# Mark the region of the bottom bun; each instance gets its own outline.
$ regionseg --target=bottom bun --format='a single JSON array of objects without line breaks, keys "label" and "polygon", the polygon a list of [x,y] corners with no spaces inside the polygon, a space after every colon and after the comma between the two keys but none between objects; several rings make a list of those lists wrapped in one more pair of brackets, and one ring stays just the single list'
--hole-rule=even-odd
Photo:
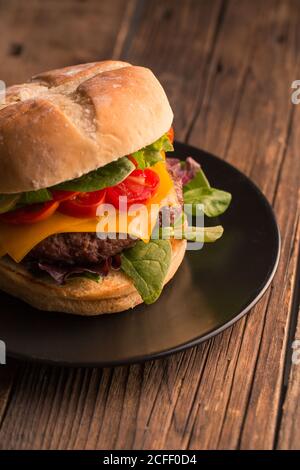
[{"label": "bottom bun", "polygon": [[[0,260],[0,289],[16,297],[41,310],[61,312],[88,316],[92,316],[109,313],[114,313],[124,311],[137,305],[143,302],[141,297],[135,288],[130,278],[125,275],[122,271],[111,271],[103,281],[99,284],[87,279],[72,279],[66,285],[60,286],[50,279],[40,278],[34,276],[30,273],[21,265],[17,264],[8,258],[4,258]],[[178,269],[184,257],[186,246],[186,240],[172,240],[172,261],[167,275],[165,280],[165,284],[172,278]]]}]

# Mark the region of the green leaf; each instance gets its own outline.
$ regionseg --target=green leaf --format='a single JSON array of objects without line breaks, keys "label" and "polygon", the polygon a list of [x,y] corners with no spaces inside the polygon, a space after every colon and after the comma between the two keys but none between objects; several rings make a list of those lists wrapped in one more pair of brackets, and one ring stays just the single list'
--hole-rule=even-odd
[{"label": "green leaf", "polygon": [[[135,169],[135,165],[126,157],[123,157],[118,160],[76,179],[59,184],[53,187],[53,189],[84,192],[89,192],[98,190],[117,185],[121,182]],[[152,166],[159,161],[163,160],[161,153],[163,151],[169,151],[173,150],[173,146],[165,133],[162,137],[152,144],[134,153],[133,156],[136,160],[139,168],[143,169]]]},{"label": "green leaf", "polygon": [[203,187],[205,188],[209,188],[211,187],[202,169],[200,168],[193,179],[188,183],[184,186],[183,191],[185,192],[189,190]]},{"label": "green leaf", "polygon": [[[184,191],[184,204],[192,204],[192,214],[196,216],[196,204],[203,204],[204,208],[204,214],[210,217],[216,217],[220,215],[225,212],[229,205],[231,201],[232,197],[230,193],[220,190],[212,188],[202,187],[197,188]],[[189,213],[188,208],[185,208]]]},{"label": "green leaf", "polygon": [[[88,279],[93,281],[97,283],[103,282],[101,281],[103,280],[102,276],[96,273],[86,272],[85,272],[78,275],[77,276],[75,274],[74,278],[76,276],[76,277]],[[68,278],[71,279],[72,279],[72,277]]]},{"label": "green leaf", "polygon": [[142,151],[134,152],[133,156],[136,161],[138,165],[138,168],[143,170],[144,169],[152,166],[158,162],[163,160],[163,158],[161,154],[161,152],[140,150]]},{"label": "green leaf", "polygon": [[18,194],[6,195],[0,195],[0,213],[4,213],[27,205],[46,202],[52,200],[52,196],[50,192],[46,189],[41,189],[41,190],[26,192]]},{"label": "green leaf", "polygon": [[214,242],[220,238],[222,237],[224,231],[223,227],[219,225],[220,226],[208,227],[189,227],[185,230],[184,234],[184,238],[189,241],[198,241],[206,243],[210,243]]},{"label": "green leaf", "polygon": [[2,214],[14,209],[17,204],[19,200],[20,196],[16,194],[6,194],[4,195],[0,195],[0,214]]},{"label": "green leaf", "polygon": [[140,241],[133,247],[123,252],[121,256],[122,263],[121,266],[122,270],[131,278],[135,286],[145,303],[148,304],[155,302],[161,293],[163,286],[171,261],[172,250],[171,245],[169,240],[153,240],[148,243]]},{"label": "green leaf", "polygon": [[138,163],[138,168],[143,169],[153,166],[156,163],[163,160],[162,151],[173,151],[174,149],[167,135],[165,133],[162,137],[152,144],[136,152],[132,155]]},{"label": "green leaf", "polygon": [[22,193],[22,194],[18,202],[21,205],[25,205],[46,202],[52,200],[52,196],[50,192],[46,189],[41,189],[41,190],[26,192]]},{"label": "green leaf", "polygon": [[55,186],[52,188],[54,189],[70,191],[90,192],[103,189],[107,187],[115,186],[121,182],[135,169],[135,165],[126,157],[122,157],[116,161],[108,164],[96,170],[73,180],[62,183]]},{"label": "green leaf", "polygon": [[[49,189],[59,190],[85,192],[90,192],[103,189],[107,187],[115,186],[121,182],[135,169],[135,165],[126,157],[123,157],[118,160],[80,177],[54,186]],[[16,207],[45,202],[52,200],[51,192],[47,189],[41,189],[41,190],[25,192],[17,195],[0,195],[0,213],[8,212]],[[159,161],[163,160],[161,153],[163,151],[173,151],[173,146],[166,134],[154,143],[133,154],[138,163],[139,168],[144,168],[152,166]]]},{"label": "green leaf", "polygon": [[184,209],[196,216],[196,204],[203,204],[204,214],[209,217],[217,217],[226,211],[230,203],[232,198],[230,193],[218,189],[212,188],[201,167],[192,180],[184,186],[183,191],[185,204],[192,204],[192,212],[187,208]]},{"label": "green leaf", "polygon": [[161,233],[162,238],[168,238],[185,239],[192,242],[197,242],[210,243],[215,241],[222,237],[224,231],[223,227],[219,225],[214,227],[188,227],[184,229],[180,227],[176,228],[172,227],[168,227],[162,228]]},{"label": "green leaf", "polygon": [[173,146],[168,137],[165,133],[162,137],[153,143],[146,147],[145,146],[145,150],[154,151],[172,151],[174,150]]}]

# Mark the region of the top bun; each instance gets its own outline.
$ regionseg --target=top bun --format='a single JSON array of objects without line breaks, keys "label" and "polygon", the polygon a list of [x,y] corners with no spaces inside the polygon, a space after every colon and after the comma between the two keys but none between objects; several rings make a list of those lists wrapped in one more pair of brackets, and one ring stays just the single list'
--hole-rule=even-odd
[{"label": "top bun", "polygon": [[13,86],[7,89],[6,102],[0,106],[0,194],[25,192],[45,188],[80,176],[151,144],[169,130],[172,123],[173,114],[163,88],[149,69],[118,61],[104,61],[68,67],[47,72],[34,76],[29,83]]}]

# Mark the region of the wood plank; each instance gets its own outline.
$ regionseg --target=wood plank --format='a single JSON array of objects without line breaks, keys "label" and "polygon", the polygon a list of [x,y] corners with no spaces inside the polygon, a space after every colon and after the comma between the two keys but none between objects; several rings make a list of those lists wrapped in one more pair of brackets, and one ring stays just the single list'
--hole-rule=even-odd
[{"label": "wood plank", "polygon": [[[193,120],[194,115],[197,111],[198,103],[202,99],[206,80],[207,68],[211,58],[224,15],[226,2],[219,0],[186,0],[180,3],[169,0],[162,2],[158,0],[152,0],[144,3],[144,10],[138,14],[140,21],[133,24],[134,28],[121,51],[121,59],[137,64],[149,67],[158,76],[166,91],[176,117],[175,122],[176,136],[179,140],[183,140]],[[154,21],[149,21],[150,16]]]},{"label": "wood plank", "polygon": [[[286,262],[291,259],[290,269],[293,274],[297,257],[292,243],[295,225],[294,214],[299,208],[294,194],[287,193],[287,185],[294,162],[286,158],[285,148],[290,129],[291,105],[286,83],[294,79],[296,71],[296,28],[299,23],[297,3],[285,4],[276,9],[270,1],[262,11],[254,1],[250,10],[249,2],[231,2],[224,14],[224,22],[220,29],[214,51],[208,63],[210,70],[203,99],[195,93],[189,82],[195,100],[191,103],[188,88],[184,90],[186,106],[191,106],[193,115],[196,100],[201,110],[191,132],[187,132],[190,141],[213,152],[218,152],[254,178],[271,201],[275,201],[284,237],[283,256],[277,283],[254,310],[252,315],[234,327],[229,345],[231,362],[225,357],[218,361],[218,374],[210,372],[216,368],[215,359],[219,352],[219,341],[213,342],[202,379],[197,385],[192,401],[204,404],[188,415],[190,421],[186,422],[187,403],[185,398],[177,402],[177,413],[186,418],[176,437],[179,422],[175,415],[165,442],[161,442],[161,446],[189,446],[197,448],[236,447],[240,445],[244,448],[259,446],[272,447],[275,433],[281,385],[292,289],[284,289],[286,296],[283,300],[281,293],[286,281]],[[268,350],[271,342],[271,351],[278,360],[269,379],[274,390],[274,396],[268,396],[268,383],[265,379],[263,361],[270,361]],[[260,343],[252,340],[265,332],[265,328],[278,334],[277,342],[271,340],[271,334],[266,335]],[[287,202],[292,204],[290,216],[287,220],[284,214]],[[143,49],[138,51],[138,57],[143,57],[147,50],[147,40]],[[292,189],[297,187],[297,171],[294,167],[296,177],[290,182]],[[252,383],[254,370],[260,379]],[[259,408],[259,398],[264,399],[264,408]],[[274,13],[265,16],[266,9]],[[209,114],[219,117],[216,122]],[[245,370],[250,370],[249,376],[245,377]],[[241,348],[237,362],[237,348]],[[276,316],[274,309],[280,305]],[[251,399],[251,407],[245,408]],[[270,66],[273,72],[270,80]],[[249,19],[241,23],[241,18]],[[220,124],[225,122],[225,130]],[[257,361],[261,361],[257,370]],[[188,429],[187,436],[182,435]],[[175,68],[174,76],[178,76]],[[169,90],[167,80],[165,86]],[[281,193],[277,198],[279,188]]]},{"label": "wood plank", "polygon": [[[9,409],[6,422],[9,426],[4,426],[0,436],[3,447],[8,446],[15,448],[55,448],[59,445],[66,447],[72,446],[76,435],[75,446],[80,447],[102,447],[112,441],[112,434],[107,432],[109,426],[99,425],[99,419],[112,428],[112,416],[115,430],[120,420],[125,424],[127,421],[122,413],[129,407],[124,407],[119,394],[125,393],[126,383],[130,384],[136,392],[133,396],[139,396],[139,382],[135,382],[135,371],[143,369],[143,365],[130,369],[129,382],[121,381],[122,374],[117,369],[113,372],[107,372],[103,375],[96,373],[95,382],[100,384],[96,402],[87,400],[85,409],[82,416],[75,413],[70,420],[67,416],[63,396],[68,403],[81,401],[87,392],[86,388],[74,389],[72,393],[68,382],[64,384],[65,388],[60,388],[61,381],[58,377],[59,372],[48,368],[46,374],[50,374],[50,383],[54,385],[45,390],[39,377],[40,368],[25,368],[21,371],[19,386],[16,391],[16,395],[19,399],[18,403],[22,403],[30,390],[32,406],[27,410],[24,417],[19,406],[13,406]],[[170,2],[162,8],[161,2],[153,2],[144,12],[145,19],[152,13],[158,21],[160,17],[166,24],[164,29],[172,43],[172,32],[174,28],[174,24],[181,29],[183,36],[188,22],[192,27],[195,35],[198,27],[201,34],[195,46],[199,57],[197,65],[202,70],[207,60],[206,56],[213,45],[215,24],[221,9],[221,2],[204,2],[200,9],[199,2],[189,1],[184,5],[185,11],[184,15]],[[169,395],[169,389],[165,384],[165,377],[169,377],[169,367],[165,370],[160,361],[154,365],[146,365],[143,379],[148,407],[144,409],[145,399],[140,404],[133,403],[146,420],[150,420],[154,404],[160,403],[159,391],[154,385],[153,378],[156,377],[165,391],[166,400]],[[135,441],[131,418],[126,426],[132,430],[126,436],[122,431],[116,440],[116,446],[126,445],[126,438]],[[196,76],[189,94],[191,99],[198,87],[198,79]],[[126,39],[123,54],[125,60],[127,52],[130,48],[131,42]],[[165,362],[173,369],[173,363],[176,371],[175,360]],[[157,36],[159,41],[156,47],[161,48],[161,37]],[[140,63],[139,59],[131,54],[134,62]],[[126,394],[127,401],[132,400],[132,394]],[[30,432],[26,423],[29,418],[31,423]],[[160,31],[160,26],[157,21],[154,26]],[[80,421],[80,429],[74,425]],[[171,408],[166,415],[171,416]],[[153,396],[149,402],[149,394]],[[69,426],[72,424],[71,435]],[[170,382],[176,380],[170,377]],[[106,393],[109,397],[106,403]],[[110,405],[105,409],[105,403]],[[163,70],[163,61],[160,66]],[[181,86],[185,85],[182,79]],[[180,387],[177,383],[176,390]],[[144,20],[143,25],[148,24]],[[135,21],[132,27],[136,27]],[[154,52],[156,58],[159,55]],[[179,376],[175,375],[177,381]]]},{"label": "wood plank", "polygon": [[[274,440],[280,395],[291,300],[297,254],[295,247],[295,215],[299,209],[299,202],[295,193],[299,171],[298,162],[290,155],[286,155],[285,150],[291,127],[292,107],[289,96],[290,90],[286,83],[290,84],[296,75],[296,51],[300,44],[295,42],[296,29],[299,24],[297,4],[293,2],[278,9],[270,9],[274,14],[262,15],[264,22],[254,21],[256,28],[249,37],[250,54],[243,47],[243,36],[235,34],[235,42],[224,26],[224,36],[220,34],[220,48],[216,53],[216,61],[212,65],[219,72],[206,99],[206,110],[201,112],[191,135],[191,141],[201,146],[201,139],[205,136],[203,145],[213,152],[219,151],[224,157],[250,175],[259,185],[270,200],[274,201],[283,239],[283,249],[280,267],[272,289],[254,310],[250,316],[234,328],[240,330],[237,344],[240,348],[238,363],[233,366],[232,376],[225,378],[219,389],[209,388],[213,403],[218,391],[223,391],[222,397],[218,399],[218,410],[215,417],[210,416],[209,424],[200,413],[194,427],[200,430],[190,442],[191,446],[230,448],[271,448]],[[228,122],[229,138],[224,140],[220,131],[222,121]],[[227,83],[231,79],[240,85],[227,96],[229,89]],[[214,358],[209,358],[207,365],[207,370],[214,366]],[[207,401],[204,394],[209,391],[205,388],[199,400]],[[234,7],[237,17],[246,17]],[[237,20],[237,26],[245,29],[246,25]],[[205,120],[209,122],[206,129],[200,129]],[[213,116],[217,116],[217,128],[214,128]],[[222,414],[222,426],[215,430]],[[288,273],[292,276],[291,285],[288,285]],[[241,50],[232,44],[241,44]],[[286,214],[286,207],[290,207],[290,213]],[[202,382],[207,383],[205,373]],[[268,73],[272,67],[272,77]],[[234,53],[238,49],[239,57]],[[213,355],[218,351],[211,350]],[[226,99],[230,107],[225,105]]]},{"label": "wood plank", "polygon": [[[138,366],[99,370],[73,370],[35,366],[21,366],[9,406],[6,410],[0,433],[0,448],[152,448],[271,448],[274,444],[278,422],[284,361],[286,354],[291,301],[295,278],[297,243],[295,214],[300,210],[296,191],[299,178],[299,160],[295,159],[298,110],[293,110],[289,97],[289,85],[296,76],[296,56],[299,43],[296,30],[299,26],[297,2],[247,1],[215,2],[190,0],[182,3],[180,8],[169,0],[162,2],[154,0],[132,10],[131,26],[125,25],[113,54],[121,52],[122,58],[149,66],[160,76],[175,109],[177,135],[220,155],[241,168],[255,180],[274,204],[281,228],[283,247],[280,267],[271,289],[249,315],[219,336],[199,347],[164,360]],[[295,441],[289,418],[294,410],[288,398],[298,391],[294,377],[288,394],[279,445],[293,446]]]},{"label": "wood plank", "polygon": [[17,365],[16,361],[10,360],[12,359],[7,359],[7,365],[0,365],[0,428],[5,415],[6,410],[12,393],[14,381],[16,374],[18,365]]},{"label": "wood plank", "polygon": [[[299,344],[300,336],[300,321],[299,302],[296,310],[295,311],[298,315],[298,321],[296,330],[291,342],[287,344],[291,354],[288,355],[288,359],[292,363],[288,365],[288,374],[285,386],[286,387],[281,419],[279,423],[279,434],[276,448],[283,450],[300,450],[300,433],[299,429],[300,415],[300,389],[299,385],[300,381],[300,370],[299,355],[300,348]],[[300,240],[300,226],[299,224],[297,239],[299,246]],[[292,361],[292,357],[294,354],[294,360]],[[299,282],[299,273],[298,275],[298,284]],[[295,349],[292,349],[294,344]]]},{"label": "wood plank", "polygon": [[[298,350],[294,349],[294,361],[292,361],[293,350],[292,347],[293,343],[300,340],[300,318],[299,303],[300,267],[300,257],[298,257],[298,275],[296,282],[297,291],[292,308],[294,313],[294,323],[290,326],[296,331],[293,331],[287,346],[288,350],[287,359],[288,360],[285,381],[284,399],[281,419],[279,423],[279,431],[277,448],[282,449],[291,449],[295,450],[300,449],[300,430],[299,426],[300,418],[300,363],[296,360],[300,360],[300,347],[298,342],[296,345]],[[291,141],[287,151],[290,153],[290,158],[293,162],[297,157],[299,161],[299,135],[298,131],[300,123],[300,106],[296,105],[294,113],[294,132],[291,133]],[[300,234],[299,211],[298,213],[298,227],[295,234],[295,251],[299,250],[300,240]],[[292,285],[294,272],[289,271],[287,278],[287,282]],[[298,200],[300,200],[300,187],[298,193]],[[298,181],[300,173],[298,171]]]},{"label": "wood plank", "polygon": [[[116,0],[109,2],[89,1],[88,7],[84,2],[75,2],[71,0],[56,0],[49,2],[41,2],[37,0],[28,0],[24,3],[17,0],[0,0],[0,26],[1,30],[0,55],[1,70],[0,79],[5,81],[7,85],[25,81],[34,73],[44,70],[87,61],[104,60],[113,56],[116,45],[121,43],[120,31],[124,29],[130,20],[133,7],[136,2],[132,0]],[[18,369],[10,360],[8,365],[0,368],[0,423],[5,413],[14,380]],[[23,365],[19,368],[23,371]]]},{"label": "wood plank", "polygon": [[1,41],[0,45],[1,79],[10,84],[26,81],[31,75],[44,70],[85,62],[108,59],[113,56],[116,39],[119,33],[124,18],[128,23],[128,13],[135,1],[119,0],[107,1],[89,0],[88,4],[85,2],[69,0],[55,0],[44,2],[37,0],[27,0],[23,2],[16,0],[0,0]]},{"label": "wood plank", "polygon": [[[202,131],[205,120],[200,114],[189,140],[214,152],[222,152],[220,144],[224,146],[223,155],[253,177],[263,189],[271,201],[275,198],[280,169],[287,167],[290,172],[290,161],[283,164],[285,142],[289,132],[289,121],[281,118],[291,113],[290,101],[285,86],[287,75],[292,81],[295,74],[297,45],[294,41],[298,21],[296,3],[277,9],[275,4],[269,4],[272,15],[262,24],[259,20],[262,14],[259,3],[252,2],[253,11],[249,11],[249,2],[231,2],[227,11],[230,19],[226,25],[226,13],[223,27],[219,34],[218,42],[211,60],[211,72],[207,81],[207,92],[203,101],[210,110],[217,107],[218,127],[214,121]],[[252,340],[264,333],[265,319],[271,331],[274,325],[273,309],[281,298],[280,291],[286,275],[285,264],[292,249],[289,244],[293,238],[294,210],[297,210],[295,197],[291,195],[292,208],[289,227],[285,227],[286,220],[280,220],[288,241],[284,252],[281,275],[272,298],[269,293],[255,309],[253,315],[234,327],[229,348],[230,355],[218,360],[217,374],[215,361],[221,347],[225,347],[226,342],[213,341],[201,382],[196,385],[196,392],[191,403],[204,403],[187,415],[187,401],[183,391],[183,399],[177,401],[177,410],[169,434],[159,445],[171,448],[190,446],[197,448],[236,447],[240,445],[244,448],[261,445],[271,449],[275,434],[283,367],[284,343],[286,339],[291,291],[286,291],[287,295],[281,318],[277,317],[280,334],[273,350],[279,358],[279,367],[274,370],[271,379],[276,389],[274,398],[268,389],[262,391],[265,397],[265,410],[253,421],[258,404],[253,404],[246,419],[242,412],[251,397],[252,379],[261,344]],[[268,56],[277,58],[273,64],[274,79],[267,89],[269,73]],[[245,419],[250,432],[257,429],[255,434],[242,433]],[[204,132],[210,142],[209,147],[200,139]],[[268,426],[263,427],[263,419],[270,411]],[[178,414],[185,418],[182,427],[178,426]],[[286,199],[279,199],[281,211],[285,208]],[[281,191],[290,189],[284,180]],[[295,270],[296,253],[290,269]],[[221,132],[221,122],[229,122]],[[251,370],[250,376],[245,377],[245,370]],[[185,90],[185,100],[189,98],[188,90]],[[247,155],[249,159],[241,159],[239,155]],[[264,48],[258,49],[258,44],[265,44]],[[294,178],[292,185],[295,189],[297,182]],[[251,19],[241,23],[241,18]],[[264,360],[268,350],[263,350]],[[259,372],[263,373],[264,369],[261,365]],[[253,100],[253,96],[258,97],[258,102]],[[265,341],[270,342],[270,334]],[[198,418],[193,421],[193,413]],[[200,110],[202,101],[199,96]],[[236,364],[237,351],[239,360]],[[283,332],[282,323],[286,326]]]}]

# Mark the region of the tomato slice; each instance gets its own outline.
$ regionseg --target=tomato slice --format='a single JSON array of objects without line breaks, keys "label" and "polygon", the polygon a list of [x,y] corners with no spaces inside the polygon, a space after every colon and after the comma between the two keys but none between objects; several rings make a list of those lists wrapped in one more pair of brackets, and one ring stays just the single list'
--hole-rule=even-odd
[{"label": "tomato slice", "polygon": [[39,222],[44,220],[50,217],[57,209],[60,203],[56,201],[50,201],[45,203],[33,204],[24,208],[22,208],[0,215],[0,221],[7,223],[16,225],[21,224],[31,224]]},{"label": "tomato slice", "polygon": [[101,190],[97,191],[84,193],[79,193],[72,199],[65,200],[61,202],[59,208],[59,212],[62,212],[63,214],[81,218],[88,218],[95,217],[97,212],[98,207],[105,202],[106,190]]},{"label": "tomato slice", "polygon": [[51,193],[54,201],[60,201],[60,202],[71,199],[75,198],[76,195],[77,197],[78,192],[71,191],[57,190],[52,190]]},{"label": "tomato slice", "polygon": [[135,158],[131,155],[129,155],[128,158],[135,166],[137,169],[138,165],[138,164]]},{"label": "tomato slice", "polygon": [[113,187],[107,188],[107,193],[106,200],[117,208],[119,208],[119,198],[122,196],[127,198],[127,205],[129,208],[132,204],[145,203],[154,195],[158,188],[160,181],[159,175],[151,169],[139,170],[141,169],[136,169],[121,183]]},{"label": "tomato slice", "polygon": [[167,136],[172,144],[173,144],[174,140],[174,129],[172,126],[167,133]]}]

